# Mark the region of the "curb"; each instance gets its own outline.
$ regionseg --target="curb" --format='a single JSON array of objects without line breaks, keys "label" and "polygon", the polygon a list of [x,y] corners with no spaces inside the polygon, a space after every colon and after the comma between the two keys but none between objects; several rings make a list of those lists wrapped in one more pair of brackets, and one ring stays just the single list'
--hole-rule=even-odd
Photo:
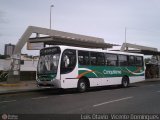
[{"label": "curb", "polygon": [[[17,90],[12,90],[4,91],[0,92],[0,95],[11,94],[19,93],[32,92],[46,90],[43,88],[34,88],[30,89],[23,89],[19,90],[21,89]],[[7,87],[21,86],[19,85],[21,84],[0,84],[0,86]],[[160,80],[160,79],[156,80],[148,80],[150,79],[146,80],[138,83],[142,83],[153,82],[159,82]],[[136,83],[135,82],[135,84],[136,84]]]},{"label": "curb", "polygon": [[20,86],[20,84],[0,84],[0,86],[7,87],[9,87]]},{"label": "curb", "polygon": [[144,81],[141,82],[156,82],[160,81],[160,79],[152,80],[153,79],[148,79]]}]

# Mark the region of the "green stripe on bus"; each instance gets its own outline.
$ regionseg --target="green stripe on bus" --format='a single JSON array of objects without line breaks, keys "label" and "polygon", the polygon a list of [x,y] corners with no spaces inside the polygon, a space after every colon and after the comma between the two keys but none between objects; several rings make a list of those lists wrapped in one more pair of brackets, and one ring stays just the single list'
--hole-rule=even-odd
[{"label": "green stripe on bus", "polygon": [[144,76],[144,68],[142,67],[131,66],[127,67],[122,67],[106,66],[84,66],[86,67],[82,66],[79,66],[79,71],[78,69],[79,77],[83,75],[84,76],[85,76],[89,78],[98,78],[113,77],[118,77],[126,75],[129,76]]}]

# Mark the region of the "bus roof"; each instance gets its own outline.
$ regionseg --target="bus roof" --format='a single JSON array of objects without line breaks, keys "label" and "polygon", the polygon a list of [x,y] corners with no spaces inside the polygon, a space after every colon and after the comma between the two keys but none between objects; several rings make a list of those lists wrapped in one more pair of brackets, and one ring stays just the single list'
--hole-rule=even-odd
[{"label": "bus roof", "polygon": [[[52,47],[59,47],[64,50],[67,49],[69,49],[82,50],[88,51],[99,52],[109,53],[118,54],[131,55],[144,56],[144,54],[132,53],[124,52],[116,51],[112,51],[100,49],[87,48],[79,47],[70,46],[60,45],[55,45]],[[50,48],[52,48],[51,46]],[[45,49],[45,48],[44,47],[44,49]]]}]

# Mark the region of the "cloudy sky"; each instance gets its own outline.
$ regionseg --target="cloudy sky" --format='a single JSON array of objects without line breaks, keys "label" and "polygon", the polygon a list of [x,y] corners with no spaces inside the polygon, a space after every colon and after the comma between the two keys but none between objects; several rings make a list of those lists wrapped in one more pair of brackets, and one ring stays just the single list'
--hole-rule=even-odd
[{"label": "cloudy sky", "polygon": [[[54,4],[52,11],[52,29],[75,33],[104,38],[106,42],[114,44],[122,44],[125,40],[125,26],[127,29],[127,42],[142,45],[153,47],[160,48],[160,0],[0,0],[0,42],[1,40],[0,49],[0,54],[4,54],[4,44],[11,43],[16,44],[18,40],[24,32],[29,25],[42,27],[49,28],[49,13],[50,5]],[[29,52],[24,48],[23,53]],[[37,54],[37,52],[32,52],[32,54]]]}]

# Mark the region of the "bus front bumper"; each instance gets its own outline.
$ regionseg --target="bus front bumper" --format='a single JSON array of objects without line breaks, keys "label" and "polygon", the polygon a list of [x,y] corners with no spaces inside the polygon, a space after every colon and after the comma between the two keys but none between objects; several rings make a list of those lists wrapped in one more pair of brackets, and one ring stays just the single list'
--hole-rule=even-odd
[{"label": "bus front bumper", "polygon": [[43,88],[59,88],[59,86],[56,81],[58,80],[48,81],[41,81],[37,80],[37,86]]}]

